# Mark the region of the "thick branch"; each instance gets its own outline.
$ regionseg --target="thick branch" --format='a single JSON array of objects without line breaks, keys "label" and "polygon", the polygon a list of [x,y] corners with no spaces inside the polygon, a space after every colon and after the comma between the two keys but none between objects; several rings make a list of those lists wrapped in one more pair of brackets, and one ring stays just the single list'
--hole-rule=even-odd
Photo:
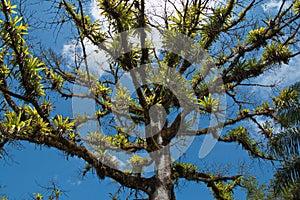
[{"label": "thick branch", "polygon": [[97,173],[100,178],[110,177],[126,187],[144,191],[144,192],[149,193],[148,184],[149,179],[133,176],[126,174],[119,170],[111,168],[112,167],[107,166],[99,160],[100,159],[90,152],[83,146],[81,146],[62,137],[54,134],[41,136],[42,135],[38,135],[34,136],[32,135],[19,134],[10,136],[15,140],[24,141],[28,141],[36,144],[49,146],[57,149],[62,151],[71,156],[76,156],[84,160],[91,165],[95,169]]}]

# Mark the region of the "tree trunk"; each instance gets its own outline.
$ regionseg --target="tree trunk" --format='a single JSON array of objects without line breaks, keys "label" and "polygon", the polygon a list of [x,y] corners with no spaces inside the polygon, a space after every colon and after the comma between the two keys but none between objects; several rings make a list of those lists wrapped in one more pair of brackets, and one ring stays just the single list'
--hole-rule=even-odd
[{"label": "tree trunk", "polygon": [[154,187],[155,188],[152,195],[150,195],[150,200],[175,200],[174,188],[173,181],[171,177],[171,165],[170,149],[167,147],[155,153],[155,169],[156,183]]},{"label": "tree trunk", "polygon": [[[152,153],[152,157],[154,161],[155,165],[155,177],[156,179],[154,188],[153,192],[150,196],[150,200],[175,200],[174,187],[173,181],[171,175],[171,156],[170,149],[169,145],[165,146],[163,146],[163,140],[161,134],[160,134],[159,134],[157,138],[157,144],[162,148]],[[158,114],[158,128],[160,133],[162,132],[164,124],[162,122],[166,121],[163,119],[161,119],[163,115]]]}]

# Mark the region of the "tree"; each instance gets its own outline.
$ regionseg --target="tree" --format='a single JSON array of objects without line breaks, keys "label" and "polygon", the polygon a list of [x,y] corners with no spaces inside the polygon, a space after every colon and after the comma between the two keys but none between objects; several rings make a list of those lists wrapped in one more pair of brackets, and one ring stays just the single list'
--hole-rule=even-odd
[{"label": "tree", "polygon": [[271,149],[275,156],[281,160],[281,165],[277,171],[275,175],[274,185],[276,193],[284,193],[289,192],[287,199],[300,199],[299,188],[299,183],[300,179],[299,172],[299,165],[300,161],[299,152],[299,141],[300,137],[299,130],[299,99],[300,83],[298,82],[288,88],[282,91],[279,97],[275,98],[275,102],[278,114],[278,122],[282,125],[280,133],[275,136],[271,141]]},{"label": "tree", "polygon": [[[214,4],[214,1],[198,0],[174,2],[165,0],[160,12],[150,12],[147,2],[143,0],[109,0],[97,1],[100,19],[93,20],[85,9],[86,1],[54,1],[61,26],[70,21],[78,33],[74,36],[74,56],[70,59],[60,57],[50,50],[35,55],[26,35],[28,27],[10,0],[1,0],[1,22],[0,86],[3,116],[0,123],[1,149],[5,150],[5,145],[13,142],[26,141],[44,146],[52,147],[65,152],[67,156],[76,156],[86,161],[85,173],[90,170],[94,170],[100,179],[111,178],[125,187],[146,193],[150,199],[175,199],[174,187],[178,180],[203,182],[210,188],[216,199],[233,199],[233,189],[240,185],[243,174],[228,175],[214,174],[201,170],[200,166],[176,161],[174,157],[172,147],[179,144],[182,152],[192,137],[206,137],[199,156],[205,156],[216,142],[237,143],[254,158],[270,160],[275,158],[267,152],[268,141],[273,137],[273,127],[268,123],[261,124],[257,118],[262,116],[271,120],[276,119],[276,101],[258,102],[244,95],[238,91],[264,86],[250,81],[266,72],[287,63],[299,54],[300,0],[295,0],[291,2],[283,1],[276,11],[270,12],[268,16],[257,15],[257,10],[262,5],[261,1],[239,1],[231,0]],[[75,101],[82,98],[96,108],[92,115],[83,114],[64,116],[55,108],[55,104],[51,99],[56,95]],[[102,63],[90,65],[88,49],[91,45],[99,53],[98,57]],[[120,152],[129,157],[128,163],[120,163],[113,152]],[[245,121],[257,127],[263,140],[259,142],[255,134],[256,129],[247,128]],[[211,122],[208,126],[198,125],[199,116]],[[149,35],[159,40],[159,50],[154,42]],[[101,77],[97,77],[96,69],[102,68]],[[226,97],[230,99],[226,109],[224,101]],[[154,170],[150,177],[145,175],[150,169]],[[87,126],[96,128],[88,131]],[[223,127],[225,133],[219,136]]]}]

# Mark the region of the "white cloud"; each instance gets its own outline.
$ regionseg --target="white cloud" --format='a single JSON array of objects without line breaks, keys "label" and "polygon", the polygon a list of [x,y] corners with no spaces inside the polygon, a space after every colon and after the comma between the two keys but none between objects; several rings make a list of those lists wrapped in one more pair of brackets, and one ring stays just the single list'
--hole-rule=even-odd
[{"label": "white cloud", "polygon": [[[164,24],[163,19],[159,16],[164,16],[165,11],[169,16],[175,13],[176,9],[180,11],[183,10],[182,0],[152,0],[150,1],[146,1],[145,6],[146,13],[149,18],[151,23],[157,23]],[[109,26],[107,21],[103,15],[100,14],[104,11],[99,8],[97,0],[92,0],[89,6],[89,12],[91,16],[95,20],[99,20],[102,25],[103,32],[107,32]],[[89,65],[95,66],[99,65],[99,59],[99,58],[103,58],[104,55],[99,55],[97,52],[98,48],[86,40],[85,42],[86,46],[86,50],[88,55]],[[76,45],[76,41],[71,41],[64,46],[63,51],[64,55],[71,55],[74,61],[74,52]],[[218,4],[224,3],[224,1],[211,0],[208,5],[209,7],[213,7]],[[129,0],[129,2],[133,2],[133,0]]]},{"label": "white cloud", "polygon": [[[283,1],[282,0],[276,1],[278,0],[271,0],[268,2],[263,4],[262,7],[265,12],[273,11],[274,10],[278,11],[279,9],[282,5]],[[291,5],[291,1],[287,1],[286,3],[285,1],[284,8],[286,8],[290,3]]]},{"label": "white cloud", "polygon": [[[145,11],[151,23],[160,23],[161,25],[165,21],[161,18],[164,17],[165,13],[169,16],[176,13],[176,8],[180,11],[184,10],[183,9],[182,0],[150,0],[145,2]],[[100,15],[102,12],[99,8],[97,0],[93,0],[90,5],[89,11],[94,20],[99,20],[105,23],[104,17]],[[225,0],[212,0],[208,3],[207,7],[213,7],[217,5],[218,4],[224,4]],[[134,2],[132,1],[134,0],[129,0],[130,3]]]},{"label": "white cloud", "polygon": [[[164,23],[164,19],[162,17],[174,15],[176,16],[176,10],[180,11],[178,12],[183,12],[184,6],[182,2],[186,3],[185,2],[181,0],[154,0],[150,1],[146,1],[146,13],[151,23],[157,23],[162,24]],[[224,0],[218,0],[220,1],[215,0],[211,0],[207,5],[207,7],[215,7],[215,6],[220,4],[224,4]]]},{"label": "white cloud", "polygon": [[160,24],[164,22],[163,18],[159,17],[161,16],[165,17],[164,16],[166,13],[168,17],[169,16],[177,12],[174,6],[180,11],[182,11],[182,6],[180,2],[181,1],[171,0],[170,3],[166,3],[166,2],[162,0],[160,1],[155,0],[153,1],[147,1],[146,4],[146,13],[152,23],[160,23]]},{"label": "white cloud", "polygon": [[73,186],[80,186],[82,182],[81,180],[74,180],[68,179],[68,181],[67,182]]},{"label": "white cloud", "polygon": [[[300,81],[300,69],[299,71],[300,63],[300,57],[297,57],[291,60],[289,65],[284,65],[281,67],[266,73],[262,75],[255,79],[254,78],[254,83],[265,85],[276,84],[276,87],[281,90],[282,89],[291,85],[298,81]],[[270,96],[272,91],[271,90],[266,88],[256,87],[251,91],[255,94],[260,96],[261,97],[268,97]]]},{"label": "white cloud", "polygon": [[[179,11],[183,9],[182,0],[153,0],[149,1],[146,1],[145,6],[146,4],[146,14],[150,19],[151,23],[158,23],[163,24],[163,19],[158,16],[163,16],[166,10],[167,15],[171,15],[175,13],[175,6]],[[86,50],[88,57],[88,65],[92,72],[95,76],[99,76],[103,73],[103,69],[107,69],[107,58],[103,51],[99,51],[99,48],[86,39],[84,42]],[[98,20],[102,25],[102,31],[105,32],[108,30],[108,23],[103,15],[100,14],[104,11],[99,8],[97,0],[92,0],[89,6],[89,12],[91,16],[94,20]],[[64,45],[63,50],[63,55],[67,57],[71,61],[75,62],[75,54],[81,52],[80,44],[76,41],[73,40]],[[211,0],[208,5],[212,7],[218,4],[224,3],[223,1]],[[133,2],[133,0],[129,0],[129,2]]]},{"label": "white cloud", "polygon": [[103,17],[101,17],[101,11],[98,6],[98,4],[96,0],[93,0],[90,5],[90,7],[89,12],[90,12],[92,17],[96,20],[103,20]]},{"label": "white cloud", "polygon": [[296,82],[297,81],[299,81],[300,76],[299,63],[300,59],[299,56],[297,59],[293,60],[292,60],[290,65],[284,65],[280,68],[271,73],[268,74],[264,76],[264,74],[260,79],[262,84],[275,82],[281,82],[280,86],[281,85],[284,87],[288,86]]},{"label": "white cloud", "polygon": [[71,60],[72,61],[76,60],[75,59],[74,54],[75,56],[76,48],[76,42],[77,41],[73,40],[69,42],[64,45],[63,48],[62,52],[63,56],[64,56]]},{"label": "white cloud", "polygon": [[[102,71],[109,68],[106,64],[107,58],[104,52],[103,51],[99,51],[99,48],[91,43],[87,38],[84,42],[86,51],[88,64],[89,68],[93,74],[94,75],[98,77],[104,72]],[[79,42],[72,40],[64,45],[63,47],[62,54],[69,60],[74,62],[75,60],[75,56],[82,56],[82,49]],[[85,66],[84,65],[81,66],[83,70]]]},{"label": "white cloud", "polygon": [[[297,66],[300,61],[300,58],[294,60],[288,65],[284,65],[280,68],[264,74],[254,80],[255,83],[264,84],[264,85],[271,84],[278,84],[279,82],[280,89],[289,85],[299,80],[300,76],[300,71]],[[166,11],[168,15],[174,14],[175,10],[174,6],[180,10],[182,10],[182,0],[153,0],[149,1],[146,1],[146,11],[152,23],[163,23],[163,19],[158,15],[163,16]],[[103,69],[107,69],[107,58],[103,51],[98,51],[98,47],[94,45],[86,39],[85,41],[86,49],[88,56],[88,65],[90,69],[95,76],[100,77],[103,72]],[[76,41],[71,41],[63,46],[63,54],[68,57],[70,61],[74,61],[75,50],[77,47],[77,52],[80,52],[80,46],[76,45]],[[101,11],[96,0],[93,0],[89,7],[89,11],[92,17],[96,20],[104,21],[103,30],[105,30],[106,23],[103,16],[101,16]],[[269,11],[279,9],[283,2],[282,0],[271,0],[268,2],[263,4],[264,11]],[[253,93],[266,97],[269,97],[272,91],[268,90],[265,88],[257,87],[252,90]],[[210,0],[210,6],[214,6],[217,4],[222,4],[226,3],[222,0],[223,1]],[[284,6],[288,6],[292,1],[286,1]]]},{"label": "white cloud", "polygon": [[[163,15],[165,10],[167,11],[168,15],[169,15],[175,12],[175,8],[172,6],[174,5],[181,10],[180,7],[182,7],[180,1],[176,0],[168,0],[171,2],[167,3],[166,4],[164,0],[153,0],[151,1],[146,1],[145,6],[146,4],[146,13],[150,18],[151,22],[163,22],[162,18],[158,17],[158,15]],[[90,5],[90,9],[89,10],[92,17],[96,20],[105,21],[103,16],[101,16],[101,13],[104,12],[100,10],[98,4],[96,0],[93,0]],[[128,1],[131,2],[132,2],[132,0]],[[109,24],[104,24],[107,25]]]}]

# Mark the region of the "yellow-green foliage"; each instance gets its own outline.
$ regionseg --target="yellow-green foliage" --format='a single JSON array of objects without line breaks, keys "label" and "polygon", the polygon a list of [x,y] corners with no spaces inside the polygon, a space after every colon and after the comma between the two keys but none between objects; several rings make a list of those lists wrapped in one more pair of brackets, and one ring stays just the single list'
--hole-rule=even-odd
[{"label": "yellow-green foliage", "polygon": [[127,136],[126,136],[123,134],[119,133],[114,136],[107,136],[107,139],[112,145],[121,147],[125,147],[129,145],[130,144],[128,139]]},{"label": "yellow-green foliage", "polygon": [[193,24],[195,20],[199,20],[204,18],[204,15],[200,13],[199,8],[196,6],[189,6],[186,11],[186,12],[185,16],[181,15],[183,14],[177,10],[176,11],[173,15],[169,17],[170,22],[169,25],[171,30],[173,31],[180,32],[183,34],[189,35],[192,38],[196,36],[196,28],[198,28],[198,26],[191,25]]},{"label": "yellow-green foliage", "polygon": [[269,61],[273,63],[278,63],[285,62],[283,63],[287,64],[289,60],[289,58],[292,54],[291,50],[290,52],[288,48],[288,47],[280,43],[271,42],[271,44],[266,46],[264,51],[262,54],[262,56],[264,60]]},{"label": "yellow-green foliage", "polygon": [[51,90],[52,89],[59,89],[63,86],[64,80],[62,76],[57,74],[52,70],[54,69],[50,69],[46,68],[44,71],[44,72],[46,76],[49,80],[49,81],[52,86]]},{"label": "yellow-green foliage", "polygon": [[135,155],[131,156],[130,160],[130,164],[132,167],[132,172],[135,173],[142,173],[143,171],[144,166],[145,168],[145,163],[146,165],[149,161],[149,159],[148,158],[144,158],[138,155]]},{"label": "yellow-green foliage", "polygon": [[219,99],[213,98],[210,93],[208,96],[204,96],[202,100],[201,98],[198,103],[200,106],[200,108],[206,112],[212,112],[216,111],[216,110],[218,107],[219,103]]},{"label": "yellow-green foliage", "polygon": [[219,196],[221,197],[217,197],[217,199],[228,200],[234,200],[233,194],[233,190],[238,184],[239,186],[242,179],[242,177],[240,177],[234,180],[234,181],[230,183],[218,182],[215,184],[218,189],[219,193]]},{"label": "yellow-green foliage", "polygon": [[300,1],[298,0],[296,0],[294,4],[293,5],[292,11],[293,9],[296,15],[297,14],[300,12]]},{"label": "yellow-green foliage", "polygon": [[239,110],[237,114],[242,115],[242,116],[246,115],[250,113],[250,110],[248,109],[241,109],[243,110]]},{"label": "yellow-green foliage", "polygon": [[73,130],[74,128],[75,122],[70,120],[69,116],[68,118],[67,116],[64,120],[62,116],[63,115],[57,115],[53,120],[53,122],[55,126],[57,133],[62,134],[62,133],[66,133]]},{"label": "yellow-green foliage", "polygon": [[227,135],[229,138],[237,142],[242,145],[243,148],[248,151],[250,155],[255,156],[259,154],[260,154],[260,152],[258,144],[253,138],[251,138],[246,128],[242,127],[243,126],[239,126],[236,128],[231,130]]},{"label": "yellow-green foliage", "polygon": [[133,155],[130,159],[130,164],[133,166],[142,165],[144,162],[150,160],[148,158],[144,158],[138,155]]},{"label": "yellow-green foliage", "polygon": [[[6,118],[4,125],[7,129],[9,133],[20,134],[30,134],[32,133],[44,135],[49,134],[51,130],[48,126],[49,124],[42,119],[35,109],[29,106],[24,106],[23,111],[17,113],[13,111],[12,112],[8,112],[5,114]],[[22,119],[22,117],[24,118],[26,119]]]},{"label": "yellow-green foliage", "polygon": [[42,200],[43,198],[43,196],[39,193],[35,193],[34,196],[35,194],[35,199],[38,200]]},{"label": "yellow-green foliage", "polygon": [[198,169],[199,171],[199,167],[190,163],[176,162],[172,164],[173,178],[176,180],[178,180],[179,177],[183,175],[183,176],[186,175],[193,176],[197,171]]},{"label": "yellow-green foliage", "polygon": [[276,107],[283,109],[286,109],[290,107],[295,105],[296,102],[298,102],[298,95],[299,95],[297,91],[290,88],[287,88],[280,92],[280,95],[277,97],[273,98],[273,101]]},{"label": "yellow-green foliage", "polygon": [[210,38],[212,41],[216,41],[219,37],[221,30],[226,28],[230,23],[230,19],[235,2],[228,1],[226,6],[216,6],[213,11],[213,15],[207,21],[203,26],[201,33],[203,37],[201,41],[201,45],[205,46],[205,43],[210,42]]},{"label": "yellow-green foliage", "polygon": [[260,41],[265,33],[266,29],[265,27],[260,27],[260,28],[252,30],[251,30],[247,36],[247,38],[249,41],[250,42],[254,42],[252,43]]},{"label": "yellow-green foliage", "polygon": [[[123,31],[128,30],[131,28],[137,28],[138,24],[137,16],[136,16],[134,12],[131,8],[131,4],[126,1],[119,1],[115,0],[111,1],[104,1],[98,0],[100,8],[102,9],[102,14],[108,19],[111,24],[114,24],[114,27],[116,27],[120,28],[121,24],[124,29]],[[112,12],[113,12],[115,17],[112,17]]]},{"label": "yellow-green foliage", "polygon": [[116,105],[116,109],[128,109],[128,107],[131,103],[132,99],[130,96],[130,92],[129,91],[126,87],[122,87],[122,85],[120,84],[117,85],[116,101],[117,101]]},{"label": "yellow-green foliage", "polygon": [[[5,0],[3,6],[1,3],[1,9],[4,10],[5,20],[0,20],[1,36],[1,41],[5,44],[6,48],[0,48],[1,74],[13,76],[13,78],[19,81],[18,85],[20,90],[23,90],[27,98],[39,97],[46,94],[45,93],[43,86],[41,83],[42,78],[41,74],[44,69],[45,63],[38,58],[32,55],[26,42],[23,36],[27,33],[27,25],[23,23],[23,18],[18,16],[16,11],[14,11],[17,7],[16,5],[12,5],[9,0]],[[18,67],[17,73],[9,74],[14,69],[7,66],[13,66],[16,68],[14,70]],[[2,66],[3,63],[8,64],[3,67]]]},{"label": "yellow-green foliage", "polygon": [[120,147],[126,147],[131,144],[130,143],[127,136],[122,133],[118,133],[118,134],[112,136],[108,136],[100,133],[90,133],[89,135],[88,133],[88,138],[93,142],[99,142],[99,147],[102,151],[103,146],[100,144],[105,144]]}]

